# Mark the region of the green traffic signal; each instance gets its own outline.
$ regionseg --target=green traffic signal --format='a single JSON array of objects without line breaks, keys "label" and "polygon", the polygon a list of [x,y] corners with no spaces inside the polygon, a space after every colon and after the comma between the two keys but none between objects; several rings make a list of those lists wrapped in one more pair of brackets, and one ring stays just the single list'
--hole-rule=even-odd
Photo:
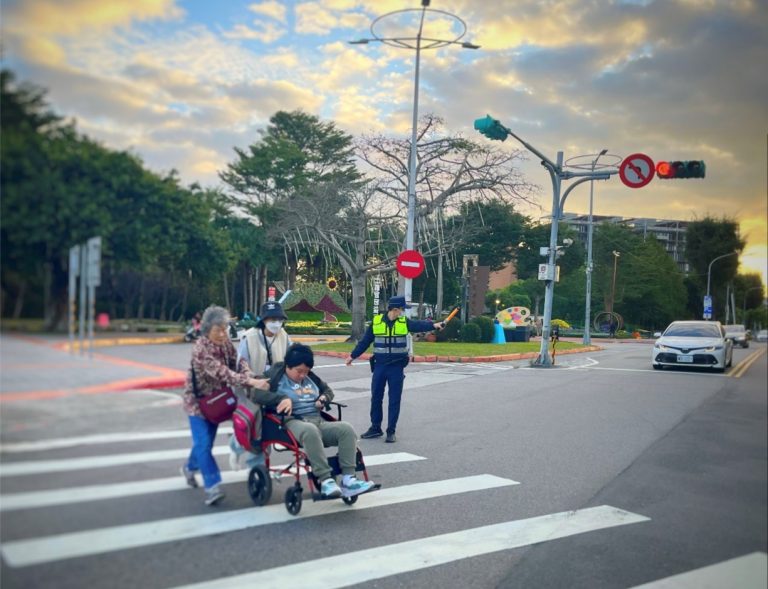
[{"label": "green traffic signal", "polygon": [[485,117],[474,120],[474,128],[482,134],[490,139],[503,141],[507,139],[508,133],[498,120],[494,119],[489,114]]}]

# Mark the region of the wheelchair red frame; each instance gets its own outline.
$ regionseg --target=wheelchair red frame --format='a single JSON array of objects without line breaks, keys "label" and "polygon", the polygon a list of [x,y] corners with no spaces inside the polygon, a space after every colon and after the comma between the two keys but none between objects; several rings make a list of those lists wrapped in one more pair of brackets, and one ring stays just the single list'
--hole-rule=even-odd
[{"label": "wheelchair red frame", "polygon": [[[284,500],[287,511],[296,516],[301,510],[303,499],[303,490],[300,479],[302,474],[306,475],[313,501],[330,499],[320,495],[320,485],[312,470],[311,464],[305,452],[295,437],[285,426],[285,417],[268,410],[263,413],[262,424],[262,436],[259,442],[265,461],[264,465],[258,465],[250,469],[248,480],[248,491],[251,498],[256,505],[262,506],[270,500],[272,493],[272,478],[279,479],[284,476],[294,476],[294,483],[285,491]],[[327,421],[341,420],[343,404],[332,402],[326,405],[326,410],[320,412],[322,418]],[[294,457],[288,465],[272,467],[270,462],[270,448],[274,448],[278,453],[291,452]],[[357,447],[355,472],[361,472],[364,480],[370,481],[361,450]],[[341,475],[338,454],[327,458],[334,477]],[[341,496],[344,503],[351,506],[356,502],[359,495],[348,497]],[[333,417],[327,410],[331,404],[337,406],[337,418]],[[381,485],[377,483],[370,491],[379,489]]]}]

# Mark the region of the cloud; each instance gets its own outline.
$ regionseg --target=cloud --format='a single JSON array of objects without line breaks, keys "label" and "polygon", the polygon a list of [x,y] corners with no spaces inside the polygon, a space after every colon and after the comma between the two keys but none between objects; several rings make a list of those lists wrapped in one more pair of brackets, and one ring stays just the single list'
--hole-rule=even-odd
[{"label": "cloud", "polygon": [[312,34],[325,35],[338,28],[367,30],[371,19],[360,13],[338,12],[318,2],[306,2],[296,5],[295,12],[296,19],[295,32],[302,34]]},{"label": "cloud", "polygon": [[223,33],[224,38],[235,39],[257,40],[267,44],[271,44],[278,40],[286,34],[286,30],[271,23],[262,23],[254,20],[254,29],[242,24],[237,24],[230,30]]},{"label": "cloud", "polygon": [[179,19],[184,15],[184,11],[176,6],[175,0],[132,0],[128,2],[118,2],[102,0],[21,0],[4,7],[7,30],[18,33],[23,32],[28,35],[40,35],[75,36],[86,30],[106,31],[119,26],[127,26],[138,21]]},{"label": "cloud", "polygon": [[255,4],[250,4],[248,7],[249,10],[255,13],[270,17],[284,24],[286,23],[286,7],[281,3],[275,0],[271,0]]}]

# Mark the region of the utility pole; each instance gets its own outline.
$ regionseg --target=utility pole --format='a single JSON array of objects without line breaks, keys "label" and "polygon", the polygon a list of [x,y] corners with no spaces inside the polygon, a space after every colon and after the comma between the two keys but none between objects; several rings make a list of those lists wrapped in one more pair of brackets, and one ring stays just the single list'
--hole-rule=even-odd
[{"label": "utility pole", "polygon": [[[563,169],[563,152],[558,152],[555,163],[531,145],[516,135],[497,120],[488,115],[474,121],[474,128],[490,139],[504,141],[510,135],[541,160],[541,164],[548,170],[551,179],[553,190],[552,219],[547,264],[542,278],[545,282],[545,298],[540,351],[538,357],[532,362],[532,366],[549,368],[555,365],[548,351],[554,290],[554,284],[556,280],[556,269],[558,226],[567,197],[578,184],[593,180],[607,180],[612,175],[618,173],[618,169],[582,172],[574,172]],[[561,197],[561,185],[563,180],[567,180],[577,178],[566,190]]]}]

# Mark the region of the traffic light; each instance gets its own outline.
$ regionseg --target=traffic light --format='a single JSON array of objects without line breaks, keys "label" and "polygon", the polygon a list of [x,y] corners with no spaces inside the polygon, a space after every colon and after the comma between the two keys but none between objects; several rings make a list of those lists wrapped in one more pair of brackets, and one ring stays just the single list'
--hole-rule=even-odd
[{"label": "traffic light", "polygon": [[699,160],[694,160],[690,161],[659,161],[656,166],[657,177],[661,179],[676,179],[705,178],[706,167],[704,162]]},{"label": "traffic light", "polygon": [[506,140],[508,133],[498,120],[494,119],[488,114],[486,117],[474,120],[474,128],[490,139],[503,141]]}]

